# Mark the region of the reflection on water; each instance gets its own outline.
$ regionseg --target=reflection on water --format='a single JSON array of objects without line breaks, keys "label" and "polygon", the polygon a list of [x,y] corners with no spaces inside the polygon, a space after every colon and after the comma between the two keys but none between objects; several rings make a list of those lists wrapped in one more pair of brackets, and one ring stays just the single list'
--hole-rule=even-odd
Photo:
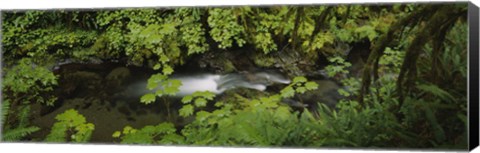
[{"label": "reflection on water", "polygon": [[69,109],[76,109],[81,114],[85,116],[87,120],[95,125],[95,129],[92,135],[91,142],[96,142],[105,143],[114,141],[112,135],[114,131],[121,130],[128,125],[136,128],[140,128],[146,125],[152,125],[167,121],[173,122],[177,127],[181,127],[188,123],[191,119],[185,119],[178,116],[176,110],[180,109],[181,105],[179,101],[182,96],[189,95],[196,91],[210,91],[217,94],[236,88],[246,88],[260,91],[264,91],[267,87],[276,83],[285,84],[290,83],[290,80],[281,74],[275,71],[243,72],[224,74],[198,73],[180,73],[171,76],[171,79],[177,79],[183,82],[176,96],[164,98],[156,98],[160,101],[170,101],[171,113],[168,118],[167,110],[164,102],[157,102],[147,105],[140,103],[140,97],[147,93],[154,92],[146,88],[147,80],[150,75],[156,73],[149,69],[138,67],[128,67],[118,64],[111,63],[93,64],[80,64],[70,63],[55,70],[59,77],[59,85],[56,90],[56,94],[59,98],[54,107],[48,107],[40,105],[34,106],[36,114],[32,122],[40,127],[41,131],[35,133],[31,136],[33,140],[41,141],[47,135],[55,120],[55,116]]}]

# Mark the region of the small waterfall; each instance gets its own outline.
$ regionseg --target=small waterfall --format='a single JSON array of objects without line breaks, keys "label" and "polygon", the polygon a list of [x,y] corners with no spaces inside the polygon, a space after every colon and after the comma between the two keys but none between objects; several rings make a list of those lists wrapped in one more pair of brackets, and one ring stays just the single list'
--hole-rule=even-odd
[{"label": "small waterfall", "polygon": [[[220,94],[225,91],[237,88],[246,88],[264,91],[267,87],[276,83],[286,84],[291,83],[289,79],[279,73],[272,71],[264,71],[260,72],[249,73],[251,72],[232,73],[223,75],[206,73],[200,74],[178,75],[173,75],[169,78],[179,80],[182,82],[182,86],[179,87],[179,91],[174,97],[181,97],[192,94],[197,91],[209,91],[216,94]],[[128,87],[133,91],[128,93],[135,95],[141,95],[153,92],[146,89],[147,81],[134,83]]]},{"label": "small waterfall", "polygon": [[176,96],[180,96],[183,97],[183,96],[192,94],[197,91],[209,91],[216,94],[220,94],[224,91],[219,88],[218,89],[218,84],[219,80],[221,77],[220,75],[210,74],[202,74],[200,75],[185,76],[177,77],[173,77],[170,79],[174,79],[179,80],[182,82],[182,86],[179,87],[179,92],[177,92]]}]

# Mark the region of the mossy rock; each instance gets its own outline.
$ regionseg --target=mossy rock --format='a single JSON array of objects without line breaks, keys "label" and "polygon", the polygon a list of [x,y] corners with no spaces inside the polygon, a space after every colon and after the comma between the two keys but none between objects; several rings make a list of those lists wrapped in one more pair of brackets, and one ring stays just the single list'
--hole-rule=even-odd
[{"label": "mossy rock", "polygon": [[124,67],[118,67],[114,69],[105,77],[105,78],[107,82],[107,86],[112,87],[117,87],[121,85],[127,81],[130,78],[131,74],[129,69]]},{"label": "mossy rock", "polygon": [[271,67],[275,64],[278,63],[275,57],[274,57],[270,55],[260,54],[256,54],[253,56],[253,60],[255,64],[256,65],[262,67]]}]

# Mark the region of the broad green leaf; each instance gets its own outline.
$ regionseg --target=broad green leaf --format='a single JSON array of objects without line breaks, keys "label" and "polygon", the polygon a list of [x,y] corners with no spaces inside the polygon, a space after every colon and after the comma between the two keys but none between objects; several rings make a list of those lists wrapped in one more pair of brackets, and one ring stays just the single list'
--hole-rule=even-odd
[{"label": "broad green leaf", "polygon": [[157,63],[157,64],[154,65],[153,69],[156,70],[160,69],[161,67],[161,65]]},{"label": "broad green leaf", "polygon": [[185,117],[192,115],[194,111],[194,107],[190,104],[186,105],[184,105],[179,111],[180,116]]},{"label": "broad green leaf", "polygon": [[203,98],[199,98],[195,99],[195,106],[198,107],[205,107],[207,103],[207,100]]},{"label": "broad green leaf", "polygon": [[204,110],[197,112],[196,115],[196,120],[201,121],[203,121],[210,117],[211,113],[210,112],[202,111]]},{"label": "broad green leaf", "polygon": [[121,134],[121,132],[119,131],[115,131],[112,136],[114,138],[119,138]]},{"label": "broad green leaf", "polygon": [[182,86],[182,82],[179,80],[173,79],[168,81],[170,82],[172,87],[178,87]]},{"label": "broad green leaf", "polygon": [[156,74],[152,75],[149,79],[149,83],[150,81],[153,82],[158,83],[163,81],[163,80],[167,79],[167,76],[166,76],[162,74]]},{"label": "broad green leaf", "polygon": [[339,94],[343,96],[347,96],[346,97],[350,96],[350,93],[344,89],[338,89]]},{"label": "broad green leaf", "polygon": [[314,90],[318,88],[318,84],[316,82],[310,81],[305,84],[305,88],[308,90]]},{"label": "broad green leaf", "polygon": [[191,102],[193,100],[193,96],[189,95],[185,96],[184,96],[181,101],[182,101],[182,103],[186,104]]},{"label": "broad green leaf", "polygon": [[280,91],[281,92],[281,96],[285,98],[290,98],[294,96],[295,92],[296,91],[292,88],[294,87],[289,86],[285,88]]},{"label": "broad green leaf", "polygon": [[203,97],[208,100],[213,100],[215,96],[215,94],[209,91],[205,91],[203,92],[202,93],[202,97]]},{"label": "broad green leaf", "polygon": [[141,98],[141,102],[145,104],[149,104],[155,101],[156,100],[156,96],[154,94],[150,93],[147,94],[142,96]]},{"label": "broad green leaf", "polygon": [[278,103],[275,101],[273,101],[269,99],[270,100],[264,101],[262,101],[262,105],[266,108],[273,108],[278,107]]},{"label": "broad green leaf", "polygon": [[174,70],[169,66],[168,65],[164,65],[163,70],[162,69],[163,74],[168,75],[172,74]]},{"label": "broad green leaf", "polygon": [[289,108],[287,107],[278,107],[275,111],[275,117],[278,117],[280,119],[285,120],[289,118],[291,114]]},{"label": "broad green leaf", "polygon": [[306,78],[301,76],[298,76],[293,79],[293,83],[302,83],[307,81],[307,79]]},{"label": "broad green leaf", "polygon": [[305,93],[307,90],[305,87],[298,87],[297,89],[296,87],[296,92],[300,93],[301,94]]},{"label": "broad green leaf", "polygon": [[155,95],[159,97],[161,97],[165,94],[163,90],[156,90]]},{"label": "broad green leaf", "polygon": [[226,111],[222,109],[218,109],[214,111],[213,110],[212,115],[219,117],[222,117],[226,115]]},{"label": "broad green leaf", "polygon": [[450,94],[446,91],[442,89],[436,85],[432,84],[420,84],[422,85],[417,85],[417,88],[426,92],[428,92],[434,95],[439,97],[443,100],[455,101],[455,98]]},{"label": "broad green leaf", "polygon": [[167,87],[164,89],[164,93],[169,94],[167,95],[172,95],[172,96],[176,94],[179,90],[178,87],[174,87],[171,86]]}]

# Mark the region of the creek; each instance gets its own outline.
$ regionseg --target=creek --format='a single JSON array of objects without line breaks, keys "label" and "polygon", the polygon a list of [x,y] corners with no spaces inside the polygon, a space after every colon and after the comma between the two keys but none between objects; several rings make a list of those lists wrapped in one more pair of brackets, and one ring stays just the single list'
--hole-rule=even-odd
[{"label": "creek", "polygon": [[[166,121],[174,123],[178,130],[193,120],[194,117],[186,118],[180,117],[177,112],[182,106],[181,97],[199,90],[207,90],[217,94],[217,98],[222,98],[223,93],[230,90],[241,89],[251,92],[264,92],[277,93],[290,82],[290,78],[299,74],[303,74],[319,84],[319,89],[306,93],[300,97],[296,97],[282,102],[294,107],[314,109],[317,102],[324,103],[333,108],[341,97],[336,90],[341,88],[338,82],[328,79],[317,74],[323,65],[316,65],[314,69],[307,70],[303,73],[289,72],[288,77],[275,70],[258,70],[254,65],[241,63],[249,60],[231,58],[235,66],[244,69],[222,74],[226,70],[216,71],[207,71],[201,61],[217,61],[206,64],[216,69],[222,61],[199,58],[200,64],[194,63],[175,69],[175,74],[171,76],[183,82],[176,97],[157,98],[157,101],[147,105],[140,102],[140,97],[147,93],[154,93],[146,88],[148,78],[153,74],[158,73],[149,68],[134,66],[117,62],[101,62],[79,63],[68,61],[62,63],[51,68],[58,77],[58,84],[54,94],[58,98],[53,107],[36,104],[32,105],[32,124],[41,128],[41,130],[30,135],[30,141],[42,141],[48,134],[55,121],[55,116],[64,112],[69,109],[75,109],[86,118],[87,122],[95,124],[95,128],[90,141],[94,143],[110,143],[116,141],[111,135],[116,131],[121,131],[126,125],[135,128],[141,128],[147,125],[155,125]],[[349,60],[355,65],[352,69],[356,75],[360,69],[363,57],[350,53]],[[168,109],[164,102],[159,102],[159,99],[169,101]],[[289,59],[285,56],[278,59],[295,60],[301,60],[296,58]],[[217,57],[231,57],[225,54]],[[207,109],[214,109],[214,106],[207,106]],[[247,57],[238,55],[233,57]],[[298,100],[304,102],[299,104]]]},{"label": "creek", "polygon": [[183,106],[180,100],[183,96],[191,94],[196,91],[210,91],[218,95],[226,91],[241,88],[253,91],[266,91],[268,86],[275,84],[287,84],[291,82],[287,77],[276,71],[271,70],[251,72],[243,72],[223,74],[217,74],[206,72],[199,72],[197,68],[187,69],[170,76],[170,78],[180,80],[182,83],[176,96],[167,97],[161,100],[168,100],[170,104],[167,110],[165,103],[159,101],[149,104],[140,103],[140,97],[148,93],[154,93],[154,91],[146,89],[148,77],[156,72],[148,68],[132,66],[125,66],[125,64],[113,63],[72,63],[64,64],[55,68],[54,71],[59,77],[59,84],[54,91],[58,99],[53,107],[46,106],[39,104],[34,104],[32,110],[33,115],[32,124],[40,127],[41,130],[32,134],[30,138],[34,141],[42,141],[50,131],[50,127],[55,123],[55,116],[64,112],[69,109],[76,109],[80,114],[84,115],[87,121],[95,125],[95,129],[92,135],[91,142],[100,143],[114,142],[112,135],[116,130],[121,130],[127,125],[135,128],[139,128],[149,125],[155,125],[167,121],[174,123],[179,129],[193,120],[193,118],[187,118],[179,117],[177,110]]}]

